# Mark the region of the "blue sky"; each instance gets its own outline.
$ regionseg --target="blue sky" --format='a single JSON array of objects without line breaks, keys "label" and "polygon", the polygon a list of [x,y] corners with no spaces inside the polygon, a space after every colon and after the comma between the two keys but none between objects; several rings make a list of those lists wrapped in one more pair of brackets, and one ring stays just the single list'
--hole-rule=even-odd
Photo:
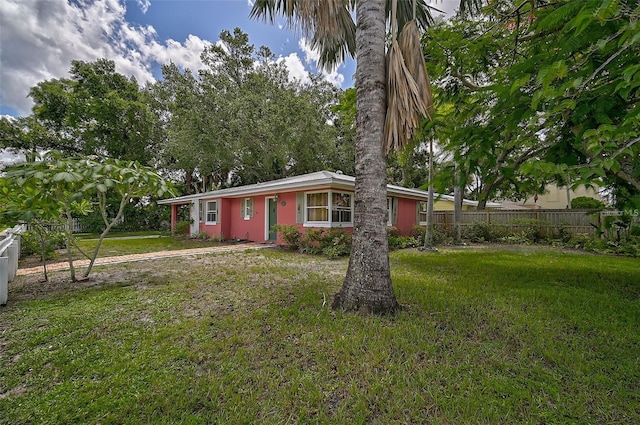
[{"label": "blue sky", "polygon": [[[159,78],[160,65],[172,61],[183,67],[197,70],[201,65],[199,56],[206,44],[219,42],[219,32],[239,27],[249,35],[249,41],[257,48],[265,44],[282,61],[286,64],[292,78],[304,80],[308,72],[317,73],[315,52],[311,51],[299,33],[288,28],[284,19],[274,24],[249,19],[252,0],[0,0],[0,115],[22,116],[30,114],[32,103],[28,96],[29,89],[44,80],[67,77],[72,59],[91,61],[104,57],[115,61],[117,72],[134,77],[142,84]],[[348,61],[333,72],[323,74],[326,79],[341,88],[351,87],[355,66],[354,61]],[[450,12],[458,4],[456,0],[429,0],[439,8]]]}]

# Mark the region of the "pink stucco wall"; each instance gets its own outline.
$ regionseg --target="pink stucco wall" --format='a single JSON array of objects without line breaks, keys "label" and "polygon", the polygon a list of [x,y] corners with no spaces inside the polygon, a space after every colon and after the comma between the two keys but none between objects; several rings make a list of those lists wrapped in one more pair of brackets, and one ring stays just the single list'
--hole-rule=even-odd
[{"label": "pink stucco wall", "polygon": [[394,225],[402,235],[410,235],[412,230],[416,223],[417,217],[417,211],[416,200],[404,198],[397,198],[397,221]]},{"label": "pink stucco wall", "polygon": [[237,239],[248,240],[258,242],[265,242],[264,234],[265,220],[264,195],[249,197],[253,199],[254,211],[254,215],[245,221],[242,210],[242,198],[227,199],[230,203],[229,213],[231,215],[226,217],[230,223],[228,236],[226,235],[228,239]]},{"label": "pink stucco wall", "polygon": [[[217,198],[219,205],[219,216],[217,224],[212,225],[201,222],[198,229],[212,237],[227,239],[244,239],[257,242],[265,242],[266,209],[265,211],[266,198],[278,196],[277,207],[277,220],[278,224],[296,225],[303,234],[307,228],[301,223],[296,223],[297,217],[297,205],[296,192],[285,192],[283,193],[269,193],[250,197],[254,204],[254,212],[252,217],[246,221],[241,211],[243,198]],[[404,235],[409,235],[416,223],[416,200],[403,198],[397,198],[397,220],[393,225]],[[284,242],[278,233],[277,244],[283,244]],[[342,228],[347,231],[352,232],[353,228]]]},{"label": "pink stucco wall", "polygon": [[[205,233],[211,237],[223,239],[229,239],[230,223],[229,216],[230,218],[230,207],[233,199],[219,198],[209,199],[210,200],[218,200],[218,220],[216,224],[207,224],[204,221],[200,222],[199,227],[200,231]],[[207,198],[202,201],[207,201]]]}]

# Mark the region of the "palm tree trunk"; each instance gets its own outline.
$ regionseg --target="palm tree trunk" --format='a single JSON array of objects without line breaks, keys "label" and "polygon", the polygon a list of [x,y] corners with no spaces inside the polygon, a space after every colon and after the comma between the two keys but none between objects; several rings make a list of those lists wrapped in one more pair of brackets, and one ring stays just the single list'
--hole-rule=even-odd
[{"label": "palm tree trunk", "polygon": [[333,308],[379,314],[392,313],[399,307],[393,290],[390,273],[389,255],[386,224],[387,220],[386,160],[383,148],[383,139],[386,109],[386,78],[385,37],[386,29],[385,0],[358,0],[356,6],[357,23],[356,40],[357,67],[356,72],[357,106],[357,129],[356,136],[354,233],[348,270],[341,291],[334,297]]}]

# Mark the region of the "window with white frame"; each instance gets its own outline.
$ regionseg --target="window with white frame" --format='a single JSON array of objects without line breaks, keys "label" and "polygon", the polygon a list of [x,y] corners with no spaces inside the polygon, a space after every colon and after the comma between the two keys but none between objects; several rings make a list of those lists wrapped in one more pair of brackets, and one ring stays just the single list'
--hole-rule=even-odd
[{"label": "window with white frame", "polygon": [[204,222],[205,220],[205,206],[206,202],[202,201],[199,201],[199,222]]},{"label": "window with white frame", "polygon": [[336,192],[332,192],[332,200],[331,204],[332,212],[332,223],[352,223],[352,195],[347,193]]},{"label": "window with white frame", "polygon": [[389,226],[393,226],[394,218],[394,201],[392,197],[388,197],[387,200],[387,219],[388,217],[387,225]]},{"label": "window with white frame", "polygon": [[218,220],[218,202],[216,201],[207,201],[206,204],[206,222],[209,223],[216,223]]},{"label": "window with white frame", "polygon": [[248,220],[253,216],[254,212],[254,206],[253,199],[251,198],[246,198],[242,200],[242,205],[241,209],[243,218],[246,220]]},{"label": "window with white frame", "polygon": [[352,223],[353,209],[353,195],[349,193],[337,192],[330,191],[326,192],[307,193],[305,196],[305,222],[314,225],[349,225]]},{"label": "window with white frame", "polygon": [[427,222],[427,202],[423,201],[420,201],[418,207],[418,220],[420,224],[426,224]]},{"label": "window with white frame", "polygon": [[306,221],[311,222],[329,222],[329,196],[328,192],[323,192],[321,193],[312,193],[306,194]]}]

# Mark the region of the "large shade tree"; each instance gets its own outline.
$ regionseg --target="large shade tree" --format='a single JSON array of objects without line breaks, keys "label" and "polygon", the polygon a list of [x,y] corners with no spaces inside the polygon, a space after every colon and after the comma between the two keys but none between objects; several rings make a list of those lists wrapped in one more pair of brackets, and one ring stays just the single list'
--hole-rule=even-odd
[{"label": "large shade tree", "polygon": [[[237,27],[233,32],[225,30],[220,33],[220,43],[206,48],[201,55],[204,66],[195,74],[171,64],[163,67],[163,80],[156,83],[150,90],[157,108],[165,119],[167,138],[162,145],[163,166],[175,170],[182,170],[188,179],[192,177],[186,189],[206,190],[228,184],[238,185],[256,183],[324,169],[337,169],[345,162],[342,158],[349,153],[336,143],[337,126],[331,125],[338,114],[331,109],[337,102],[339,90],[331,84],[311,74],[306,82],[290,79],[284,63],[278,61],[271,51],[264,46],[256,49],[250,42],[247,34]],[[190,182],[200,182],[197,188]]]},{"label": "large shade tree", "polygon": [[[387,205],[386,180],[386,153],[404,144],[419,124],[420,116],[428,112],[428,100],[423,90],[427,88],[424,61],[419,48],[415,51],[415,33],[419,27],[425,28],[431,21],[428,6],[425,1],[343,0],[302,1],[298,0],[257,0],[250,15],[274,20],[276,16],[282,15],[312,37],[311,44],[320,54],[319,65],[331,68],[349,55],[357,57],[356,80],[357,104],[355,172],[356,179],[353,244],[347,273],[340,293],[336,295],[333,306],[344,310],[381,313],[393,312],[399,307],[391,283],[386,223]],[[388,56],[387,51],[387,23],[391,23],[392,39]],[[358,25],[352,19],[354,7]],[[405,23],[409,23],[409,31],[405,32]],[[466,4],[479,2],[466,0]]]},{"label": "large shade tree", "polygon": [[522,197],[539,190],[550,180],[562,185],[574,183],[611,185],[616,193],[638,193],[640,189],[640,124],[638,103],[640,82],[640,33],[638,29],[639,1],[564,0],[560,1],[506,1],[491,2],[482,12],[482,18],[474,21],[453,20],[432,28],[425,40],[426,52],[439,94],[453,105],[441,141],[467,173],[477,177],[477,197],[481,204],[494,197]]},{"label": "large shade tree", "polygon": [[69,78],[54,79],[41,82],[32,88],[29,95],[34,101],[31,117],[19,121],[23,135],[15,138],[13,146],[19,149],[44,150],[57,150],[67,155],[106,155],[113,158],[149,163],[153,158],[156,143],[161,136],[157,117],[148,105],[143,92],[135,79],[127,77],[115,71],[115,62],[99,58],[96,62],[72,61]]}]

